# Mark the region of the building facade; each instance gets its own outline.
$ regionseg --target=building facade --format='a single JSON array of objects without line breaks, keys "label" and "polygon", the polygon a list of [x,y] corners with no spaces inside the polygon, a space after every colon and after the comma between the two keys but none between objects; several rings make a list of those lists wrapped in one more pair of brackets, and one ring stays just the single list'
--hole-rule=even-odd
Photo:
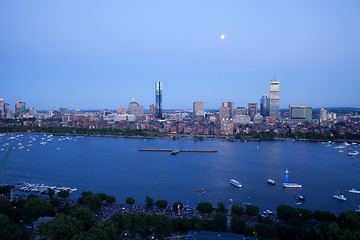
[{"label": "building facade", "polygon": [[17,102],[15,106],[15,114],[17,117],[21,117],[24,113],[25,115],[25,103],[23,102]]},{"label": "building facade", "polygon": [[204,106],[204,102],[194,102],[193,105],[193,118],[195,119],[199,119],[199,118],[203,119],[205,116]]},{"label": "building facade", "polygon": [[156,112],[155,117],[161,119],[162,117],[162,82],[159,81],[155,83],[155,93],[156,105],[155,103]]},{"label": "building facade", "polygon": [[299,107],[292,107],[291,110],[291,119],[308,119],[308,120],[312,119],[312,107],[309,107],[301,106]]},{"label": "building facade", "polygon": [[270,111],[269,116],[274,116],[276,120],[280,119],[279,106],[279,81],[273,80],[270,84]]},{"label": "building facade", "polygon": [[264,117],[269,116],[270,112],[270,99],[267,94],[263,94],[260,100],[260,114]]},{"label": "building facade", "polygon": [[250,116],[250,120],[253,121],[254,119],[255,114],[256,116],[257,110],[257,103],[249,103],[248,106],[248,115]]}]

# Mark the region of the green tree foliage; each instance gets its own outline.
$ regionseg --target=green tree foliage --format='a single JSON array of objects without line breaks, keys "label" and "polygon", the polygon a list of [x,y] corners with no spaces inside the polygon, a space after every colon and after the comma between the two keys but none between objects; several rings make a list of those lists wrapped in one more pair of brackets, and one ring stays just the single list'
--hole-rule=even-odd
[{"label": "green tree foliage", "polygon": [[172,204],[173,209],[178,209],[179,204],[180,205],[180,209],[184,208],[183,207],[183,203],[179,201],[175,201],[177,202],[174,202],[173,206]]},{"label": "green tree foliage", "polygon": [[59,197],[64,199],[68,197],[69,197],[70,193],[69,191],[64,190],[60,190],[60,192],[56,195]]},{"label": "green tree foliage", "polygon": [[277,214],[280,219],[288,221],[297,214],[297,210],[294,208],[287,205],[279,205],[277,208]]},{"label": "green tree foliage", "polygon": [[95,194],[94,194],[90,191],[85,191],[81,193],[81,197],[78,199],[78,203],[81,204],[88,206],[92,211],[96,210],[102,206],[102,201],[99,195]]},{"label": "green tree foliage", "polygon": [[52,212],[52,206],[48,201],[38,198],[34,198],[29,200],[24,204],[23,210],[24,218],[25,222],[29,223],[33,220],[35,220],[40,217],[43,216],[50,216]]},{"label": "green tree foliage", "polygon": [[131,197],[127,197],[126,202],[126,204],[132,205],[135,204],[135,199]]},{"label": "green tree foliage", "polygon": [[3,214],[0,214],[0,239],[13,240],[21,240],[30,239],[30,232],[24,228],[20,225],[13,223],[9,218],[9,217]]},{"label": "green tree foliage", "polygon": [[245,234],[247,231],[247,227],[245,221],[238,216],[234,214],[231,217],[230,227],[231,231],[232,232],[240,234]]},{"label": "green tree foliage", "polygon": [[54,199],[53,197],[50,201],[50,203],[51,203],[53,207],[59,207],[62,203],[60,199],[56,197]]},{"label": "green tree foliage", "polygon": [[209,214],[213,211],[213,207],[211,203],[207,202],[202,202],[198,204],[197,209],[200,212],[204,214]]},{"label": "green tree foliage", "polygon": [[227,217],[225,213],[221,211],[217,211],[215,216],[214,219],[216,227],[216,231],[221,232],[226,232],[227,228]]},{"label": "green tree foliage", "polygon": [[111,204],[115,202],[116,202],[116,198],[113,196],[106,195],[105,197],[105,201],[107,204]]},{"label": "green tree foliage", "polygon": [[52,199],[55,194],[55,191],[53,189],[49,188],[47,189],[47,193],[50,199]]},{"label": "green tree foliage", "polygon": [[233,204],[231,208],[232,215],[233,214],[234,214],[238,216],[242,216],[244,213],[244,208],[241,206],[234,204]]},{"label": "green tree foliage", "polygon": [[11,211],[11,206],[7,198],[3,197],[0,196],[0,214],[4,214],[9,215]]},{"label": "green tree foliage", "polygon": [[217,211],[221,212],[226,213],[226,209],[224,203],[223,202],[219,202],[217,203],[217,207],[216,211],[219,212]]},{"label": "green tree foliage", "polygon": [[157,200],[155,203],[155,205],[159,208],[163,209],[167,207],[168,205],[168,201],[166,200]]},{"label": "green tree foliage", "polygon": [[3,185],[5,186],[0,186],[0,194],[3,195],[10,194],[11,189],[14,189],[14,186],[12,185]]},{"label": "green tree foliage", "polygon": [[255,231],[260,240],[262,238],[267,239],[277,239],[279,236],[277,231],[272,225],[260,223],[255,226]]},{"label": "green tree foliage", "polygon": [[95,213],[90,210],[88,206],[78,205],[70,210],[69,215],[73,217],[74,217],[82,222],[86,230],[90,229],[93,225],[95,223],[96,217]]},{"label": "green tree foliage", "polygon": [[96,222],[94,226],[88,231],[77,234],[71,239],[74,240],[96,240],[100,239],[103,240],[107,240],[120,239],[119,232],[114,223],[110,221],[102,221],[100,222]]},{"label": "green tree foliage", "polygon": [[337,222],[340,227],[340,228],[347,229],[351,231],[354,231],[359,230],[360,232],[360,216],[355,213],[354,211],[350,210],[346,212],[342,212],[339,216]]},{"label": "green tree foliage", "polygon": [[322,222],[324,223],[320,224],[316,230],[316,233],[318,237],[318,239],[323,240],[338,240],[339,238],[340,229],[336,222]]},{"label": "green tree foliage", "polygon": [[306,209],[302,208],[298,208],[297,210],[299,215],[300,215],[305,222],[310,221],[313,217],[313,211]]},{"label": "green tree foliage", "polygon": [[246,208],[245,213],[250,216],[258,216],[260,211],[259,207],[258,207],[254,205],[248,205]]},{"label": "green tree foliage", "polygon": [[334,222],[336,221],[336,217],[335,214],[329,211],[315,211],[313,215],[315,219],[321,222]]},{"label": "green tree foliage", "polygon": [[48,222],[48,223],[43,224],[45,223],[40,224],[40,234],[43,236],[50,236],[52,239],[57,240],[69,240],[73,238],[76,234],[79,234],[85,230],[83,223],[81,221],[74,217],[63,214],[59,214],[55,216],[53,220]]},{"label": "green tree foliage", "polygon": [[145,200],[145,204],[146,208],[151,209],[154,205],[154,199],[150,197],[147,195],[146,194]]},{"label": "green tree foliage", "polygon": [[166,237],[170,236],[173,232],[173,227],[172,223],[168,217],[163,215],[153,215],[153,230],[155,238],[159,239],[163,239]]}]

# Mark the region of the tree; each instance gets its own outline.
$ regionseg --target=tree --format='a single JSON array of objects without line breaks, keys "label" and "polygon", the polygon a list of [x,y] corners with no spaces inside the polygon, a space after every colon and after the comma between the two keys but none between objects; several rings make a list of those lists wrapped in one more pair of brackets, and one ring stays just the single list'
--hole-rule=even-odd
[{"label": "tree", "polygon": [[64,190],[60,190],[60,192],[56,195],[59,197],[64,199],[68,197],[69,197],[70,193],[69,191]]},{"label": "tree", "polygon": [[227,219],[226,214],[220,211],[217,211],[214,219],[216,227],[216,231],[221,232],[226,232],[227,228]]},{"label": "tree", "polygon": [[258,216],[260,211],[259,207],[252,205],[248,205],[246,208],[245,213],[250,216]]},{"label": "tree", "polygon": [[114,223],[107,221],[103,221],[99,222],[94,223],[96,224],[88,231],[86,232],[81,232],[80,234],[76,234],[72,239],[73,240],[99,240],[97,239],[105,240],[120,239],[119,233],[114,224]]},{"label": "tree", "polygon": [[226,209],[224,203],[220,202],[217,203],[217,209],[215,210],[221,212],[226,213]]},{"label": "tree", "polygon": [[311,220],[313,216],[313,212],[310,210],[302,208],[298,208],[297,210],[299,214],[304,220],[305,221],[309,221]]},{"label": "tree", "polygon": [[50,216],[52,212],[52,205],[48,202],[45,200],[38,198],[34,198],[29,200],[24,204],[23,210],[24,218],[25,218],[25,222],[30,223],[32,219],[33,220],[34,220],[41,216]]},{"label": "tree", "polygon": [[5,186],[0,186],[0,194],[4,195],[9,194],[10,194],[10,191],[15,188],[13,185],[3,185]]},{"label": "tree", "polygon": [[155,205],[159,208],[163,209],[167,207],[168,205],[168,201],[166,200],[157,200],[155,203]]},{"label": "tree", "polygon": [[173,232],[173,227],[172,223],[168,217],[163,215],[152,215],[153,219],[153,229],[155,238],[159,239],[163,239],[166,237],[170,236]]},{"label": "tree", "polygon": [[128,197],[126,200],[126,204],[132,205],[135,204],[135,199],[131,197]]},{"label": "tree", "polygon": [[200,212],[204,214],[210,214],[213,210],[213,205],[212,207],[211,203],[207,202],[202,202],[198,204],[197,209]]},{"label": "tree", "polygon": [[68,240],[72,239],[75,235],[83,231],[84,231],[84,226],[82,222],[74,217],[63,214],[59,214],[55,216],[53,220],[48,222],[48,223],[43,224],[45,223],[40,224],[40,234],[43,236],[50,236],[52,239],[57,240]]},{"label": "tree", "polygon": [[95,194],[94,194],[90,191],[85,191],[81,193],[82,197],[79,198],[78,201],[79,204],[87,205],[92,211],[96,210],[101,207],[102,203],[101,199],[100,199],[99,195]]},{"label": "tree", "polygon": [[339,215],[337,223],[342,228],[347,229],[351,231],[355,231],[360,229],[360,216],[355,213],[354,211],[350,210],[346,212],[343,212]]},{"label": "tree", "polygon": [[96,219],[96,217],[95,213],[90,210],[88,206],[79,205],[70,210],[69,215],[83,222],[85,229],[86,230],[90,229],[94,224]]},{"label": "tree", "polygon": [[239,206],[235,204],[233,204],[231,208],[232,214],[234,214],[238,216],[242,216],[244,213],[244,208],[241,206]]},{"label": "tree", "polygon": [[11,206],[7,198],[3,197],[0,197],[0,214],[4,214],[9,215],[11,211]]},{"label": "tree", "polygon": [[336,221],[336,215],[329,211],[315,211],[314,213],[314,217],[317,221],[324,222],[332,222]]},{"label": "tree", "polygon": [[111,204],[115,202],[116,200],[117,199],[113,196],[106,195],[105,198],[105,202],[109,204]]},{"label": "tree", "polygon": [[178,207],[179,205],[181,210],[183,207],[183,203],[179,201],[175,201],[177,202],[174,202],[173,206],[172,204],[173,209],[178,209]]},{"label": "tree", "polygon": [[318,237],[318,239],[323,240],[337,240],[338,238],[339,232],[340,230],[338,225],[334,222],[322,222],[324,223],[320,224],[316,230],[316,233]]},{"label": "tree", "polygon": [[231,232],[243,234],[246,230],[247,227],[245,221],[243,220],[238,216],[233,214],[231,220],[230,224],[231,230]]},{"label": "tree", "polygon": [[297,214],[297,210],[294,208],[287,205],[279,205],[277,208],[277,214],[280,219],[288,221]]},{"label": "tree", "polygon": [[146,194],[145,202],[146,208],[151,209],[154,205],[154,199],[152,198],[147,195]]},{"label": "tree", "polygon": [[9,218],[9,217],[3,214],[0,214],[0,239],[13,240],[21,240],[30,239],[30,232],[20,225],[13,223]]},{"label": "tree", "polygon": [[47,189],[47,193],[49,197],[49,199],[52,199],[55,194],[55,191],[53,189],[49,188]]}]

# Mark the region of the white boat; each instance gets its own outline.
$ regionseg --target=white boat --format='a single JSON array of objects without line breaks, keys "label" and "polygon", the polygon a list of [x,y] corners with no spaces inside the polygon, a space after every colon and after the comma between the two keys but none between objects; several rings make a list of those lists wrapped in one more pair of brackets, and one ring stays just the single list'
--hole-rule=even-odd
[{"label": "white boat", "polygon": [[231,179],[230,181],[230,185],[231,184],[235,186],[240,188],[241,186],[242,188],[242,184],[236,180],[235,179]]},{"label": "white boat", "polygon": [[358,207],[355,211],[358,213],[360,213],[360,206],[359,204],[359,209]]},{"label": "white boat", "polygon": [[295,198],[300,201],[305,201],[305,197],[301,195],[297,196]]},{"label": "white boat", "polygon": [[301,184],[295,183],[283,183],[283,187],[286,188],[300,188],[303,186]]},{"label": "white boat", "polygon": [[333,148],[338,149],[345,149],[347,147],[343,145],[339,145]]},{"label": "white boat", "polygon": [[267,182],[272,185],[275,185],[275,181],[274,180],[269,178],[268,180],[267,178]]},{"label": "white boat", "polygon": [[295,205],[299,206],[299,205],[303,204],[300,202],[296,202]]},{"label": "white boat", "polygon": [[349,193],[353,193],[360,194],[360,190],[357,190],[353,188],[349,190]]},{"label": "white boat", "polygon": [[344,201],[348,200],[347,199],[343,194],[339,193],[338,193],[334,195],[333,194],[333,198]]},{"label": "white boat", "polygon": [[288,169],[286,169],[285,172],[285,174],[289,174],[290,173]]},{"label": "white boat", "polygon": [[354,156],[359,155],[359,152],[354,150],[348,152],[348,156]]}]

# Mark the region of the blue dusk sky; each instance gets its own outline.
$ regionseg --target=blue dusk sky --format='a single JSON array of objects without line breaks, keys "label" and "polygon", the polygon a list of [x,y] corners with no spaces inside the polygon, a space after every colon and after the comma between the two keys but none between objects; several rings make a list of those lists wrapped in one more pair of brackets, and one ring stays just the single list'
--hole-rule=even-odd
[{"label": "blue dusk sky", "polygon": [[191,109],[193,101],[203,101],[207,109],[219,108],[222,102],[233,101],[236,106],[246,106],[250,102],[258,102],[263,94],[269,94],[270,81],[275,77],[280,83],[280,108],[287,108],[288,103],[316,107],[360,107],[360,0],[304,0],[300,1],[256,0],[224,0],[220,1],[196,0],[92,1],[88,0],[30,1],[1,0],[0,5],[0,95],[13,109],[16,101],[25,101],[27,106],[39,109],[57,109],[62,106],[71,109],[114,109],[121,106],[126,107],[133,98],[147,109],[155,100],[155,81],[163,82],[163,108],[168,109]]}]

